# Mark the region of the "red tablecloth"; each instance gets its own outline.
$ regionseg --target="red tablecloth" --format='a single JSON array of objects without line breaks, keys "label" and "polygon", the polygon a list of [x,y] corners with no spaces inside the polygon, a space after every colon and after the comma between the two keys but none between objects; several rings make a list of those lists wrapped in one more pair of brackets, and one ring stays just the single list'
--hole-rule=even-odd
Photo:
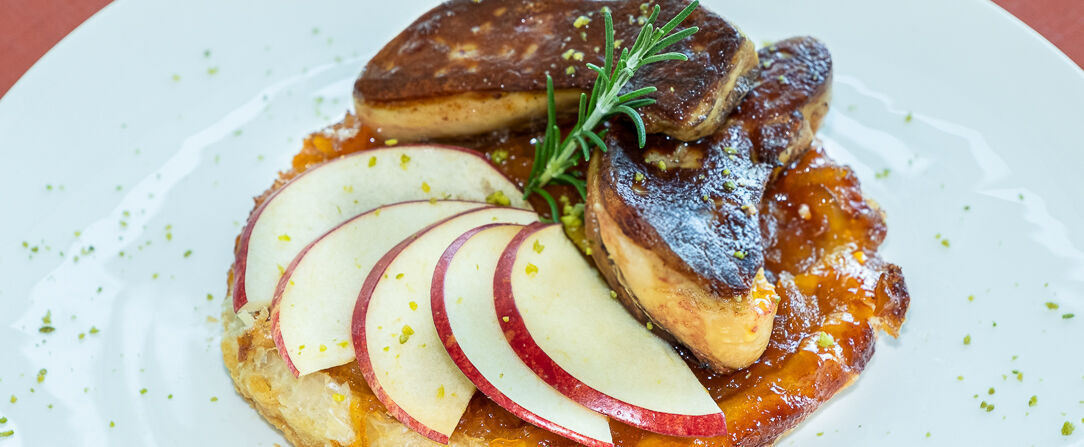
[{"label": "red tablecloth", "polygon": [[[0,96],[7,92],[20,76],[52,46],[91,15],[109,3],[109,0],[0,0]],[[1079,65],[1084,66],[1084,0],[994,0],[1000,5],[1021,19],[1056,45]]]}]

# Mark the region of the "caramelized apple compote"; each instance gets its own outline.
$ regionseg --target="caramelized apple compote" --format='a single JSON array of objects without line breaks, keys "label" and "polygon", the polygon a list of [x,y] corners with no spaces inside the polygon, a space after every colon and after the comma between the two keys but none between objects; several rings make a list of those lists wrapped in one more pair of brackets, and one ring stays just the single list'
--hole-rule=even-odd
[{"label": "caramelized apple compote", "polygon": [[[820,147],[815,146],[784,170],[767,189],[760,211],[767,270],[775,279],[781,300],[768,347],[756,364],[731,374],[720,374],[699,366],[691,355],[684,356],[727,416],[729,436],[715,439],[671,438],[650,433],[611,421],[615,445],[649,447],[678,446],[757,446],[769,444],[793,427],[841,389],[855,380],[872,355],[878,329],[897,336],[910,300],[899,267],[881,260],[877,253],[886,231],[883,215],[877,207],[863,197],[858,180],[850,169],[835,163]],[[472,400],[452,439],[465,436],[487,439],[492,447],[576,445],[571,441],[524,422],[478,393]],[[306,139],[303,150],[294,158],[293,171],[283,173],[274,188],[311,166],[348,153],[386,145],[350,114],[342,122]],[[466,145],[484,152],[502,171],[522,185],[528,175],[533,149],[527,136],[498,136]],[[356,394],[371,395],[355,364],[332,368],[328,373],[349,383]],[[357,412],[381,411],[371,398],[368,405],[357,405]],[[555,191],[555,196],[577,197],[573,191]],[[532,202],[538,211],[549,213],[547,204]]]}]

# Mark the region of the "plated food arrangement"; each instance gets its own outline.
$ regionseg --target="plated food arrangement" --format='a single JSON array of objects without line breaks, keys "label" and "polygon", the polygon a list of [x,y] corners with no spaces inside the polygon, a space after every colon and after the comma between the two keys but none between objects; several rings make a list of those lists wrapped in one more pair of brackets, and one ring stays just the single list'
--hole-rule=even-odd
[{"label": "plated food arrangement", "polygon": [[831,91],[832,63],[828,49],[814,38],[800,36],[757,48],[737,28],[709,10],[682,2],[462,0],[444,3],[419,18],[370,60],[354,87],[356,114],[308,137],[293,164],[257,202],[237,242],[222,349],[237,391],[297,446],[454,445],[770,445],[857,377],[872,355],[879,330],[897,336],[910,302],[901,270],[876,253],[886,231],[883,211],[863,195],[854,173],[832,160],[815,139]]}]

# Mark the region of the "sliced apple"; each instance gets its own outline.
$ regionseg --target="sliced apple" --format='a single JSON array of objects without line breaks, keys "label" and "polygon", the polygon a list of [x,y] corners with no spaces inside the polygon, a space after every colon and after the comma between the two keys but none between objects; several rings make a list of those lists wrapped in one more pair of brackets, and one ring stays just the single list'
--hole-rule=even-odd
[{"label": "sliced apple", "polygon": [[494,224],[469,231],[454,241],[439,260],[434,273],[431,290],[432,310],[437,332],[452,360],[473,384],[493,401],[525,421],[585,445],[597,447],[613,445],[607,418],[569,399],[544,382],[522,362],[507,342],[499,324],[494,305],[493,282],[497,261],[504,249],[522,227],[518,225]]},{"label": "sliced apple", "polygon": [[497,266],[494,287],[498,321],[513,350],[545,382],[582,405],[643,430],[674,436],[721,436],[726,434],[725,416],[686,364],[672,347],[630,316],[616,299],[606,283],[567,238],[559,225],[536,224],[522,229],[503,252]]},{"label": "sliced apple", "polygon": [[351,343],[351,315],[361,288],[371,269],[379,259],[399,242],[427,226],[462,212],[487,206],[479,202],[453,201],[414,201],[390,205],[362,213],[337,226],[303,248],[287,269],[278,284],[271,306],[271,334],[280,354],[291,371],[299,376],[354,361],[354,350]]},{"label": "sliced apple", "polygon": [[280,276],[293,259],[308,243],[350,217],[367,210],[397,202],[433,199],[450,199],[483,201],[492,194],[502,193],[513,207],[523,208],[527,206],[514,184],[477,153],[468,149],[445,146],[406,146],[384,148],[360,152],[335,159],[305,172],[277,190],[252,215],[240,238],[235,266],[234,309],[244,315],[266,308],[270,303]]},{"label": "sliced apple", "polygon": [[492,223],[528,224],[539,220],[534,212],[512,208],[488,207],[463,213],[422,230],[400,243],[379,260],[368,276],[359,294],[353,315],[352,337],[360,370],[374,393],[392,415],[408,427],[437,442],[446,443],[462,415],[475,389],[450,358],[437,334],[431,311],[430,287],[437,262],[448,246],[459,236],[471,229]]}]

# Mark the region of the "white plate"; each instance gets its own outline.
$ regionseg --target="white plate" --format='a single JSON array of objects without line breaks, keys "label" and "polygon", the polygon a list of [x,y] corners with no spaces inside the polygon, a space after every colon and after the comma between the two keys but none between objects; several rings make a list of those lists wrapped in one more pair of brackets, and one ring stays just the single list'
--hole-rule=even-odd
[{"label": "white plate", "polygon": [[[234,240],[257,195],[284,169],[306,133],[338,119],[350,105],[351,82],[368,56],[434,2],[384,2],[190,1],[119,1],[105,8],[54,48],[0,101],[0,279],[0,412],[16,435],[0,439],[0,446],[271,445],[285,441],[236,395],[220,359],[218,316]],[[1084,218],[1084,136],[1084,78],[1080,69],[1026,27],[989,3],[974,1],[819,1],[707,1],[758,41],[808,33],[826,40],[834,55],[836,79],[833,107],[822,133],[832,155],[854,166],[869,193],[889,212],[890,233],[883,254],[904,268],[913,298],[901,340],[881,339],[876,356],[859,381],[783,440],[782,445],[1084,445]],[[48,311],[56,332],[38,333]],[[1065,420],[1077,425],[1074,436],[1060,435]],[[979,408],[982,400],[996,405],[991,413]],[[42,367],[49,371],[41,384],[35,378]]]}]

